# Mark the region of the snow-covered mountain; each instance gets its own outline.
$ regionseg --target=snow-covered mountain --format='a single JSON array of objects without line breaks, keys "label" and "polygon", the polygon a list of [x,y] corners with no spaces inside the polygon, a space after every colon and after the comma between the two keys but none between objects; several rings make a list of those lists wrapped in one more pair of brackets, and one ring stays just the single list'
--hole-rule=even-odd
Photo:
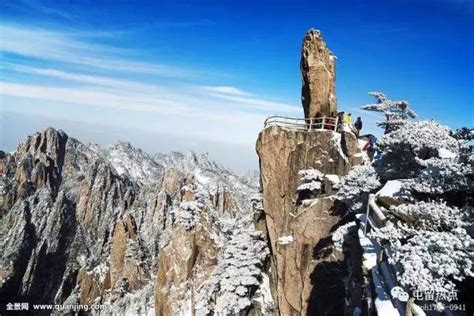
[{"label": "snow-covered mountain", "polygon": [[109,146],[102,151],[108,162],[112,165],[119,175],[124,175],[136,181],[146,183],[157,182],[162,174],[165,167],[161,165],[149,155],[140,149],[134,148],[129,142],[119,142]]},{"label": "snow-covered mountain", "polygon": [[[32,135],[20,144],[15,152],[4,155],[2,159],[3,175],[0,179],[0,249],[0,295],[2,302],[17,301],[58,304],[106,304],[108,309],[105,313],[146,314],[187,314],[185,310],[214,307],[223,313],[227,308],[243,310],[272,310],[272,299],[264,269],[268,258],[268,250],[264,234],[255,230],[253,218],[260,211],[252,197],[258,196],[258,182],[252,172],[242,178],[210,160],[208,156],[191,152],[150,155],[122,141],[106,148],[82,143],[60,131],[50,128]],[[220,275],[223,270],[239,274],[244,278],[224,288]],[[201,296],[201,301],[194,299],[195,306],[189,306],[189,296]],[[249,241],[254,247],[247,247]]]}]

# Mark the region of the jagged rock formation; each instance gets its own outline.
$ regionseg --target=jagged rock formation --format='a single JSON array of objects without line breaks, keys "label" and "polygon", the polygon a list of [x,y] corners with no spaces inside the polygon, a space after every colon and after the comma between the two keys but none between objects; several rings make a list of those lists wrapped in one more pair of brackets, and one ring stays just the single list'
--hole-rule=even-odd
[{"label": "jagged rock formation", "polygon": [[[352,132],[343,130],[339,132],[325,130],[309,131],[293,130],[289,127],[272,126],[265,129],[260,133],[256,147],[260,160],[261,181],[266,227],[272,253],[273,272],[272,277],[280,315],[351,315],[361,296],[360,247],[355,236],[348,234],[344,237],[334,235],[335,231],[349,220],[344,210],[338,207],[335,196],[339,177],[347,174],[352,166],[362,163],[362,154],[359,148],[358,140]],[[311,29],[307,33],[303,42],[301,62],[301,70],[303,78],[302,97],[305,118],[315,117],[317,111],[329,117],[336,109],[336,101],[334,93],[334,56],[327,48],[319,31]]]},{"label": "jagged rock formation", "polygon": [[320,31],[311,28],[306,34],[303,41],[301,53],[301,58],[300,65],[302,77],[302,94],[301,98],[304,111],[305,118],[314,118],[317,112],[321,112],[324,116],[335,116],[330,113],[336,113],[337,109],[335,91],[335,57],[331,51],[327,48]]},{"label": "jagged rock formation", "polygon": [[256,256],[246,248],[241,250],[241,258],[232,262],[238,266],[237,273],[251,271],[252,281],[223,289],[215,275],[223,266],[228,243],[233,237],[232,232],[242,231],[253,238],[264,238],[254,229],[253,220],[255,213],[251,197],[259,192],[255,175],[240,177],[211,161],[204,155],[174,153],[152,156],[126,143],[119,143],[106,148],[82,143],[60,131],[50,128],[29,137],[17,147],[15,152],[2,155],[1,160],[4,173],[0,179],[0,303],[26,301],[31,303],[56,304],[104,304],[108,306],[107,314],[115,313],[168,315],[192,312],[203,306],[217,306],[222,297],[235,300],[234,309],[247,312],[271,309],[267,278],[263,271],[267,263],[268,251],[263,240],[262,256],[255,262],[250,261]]}]

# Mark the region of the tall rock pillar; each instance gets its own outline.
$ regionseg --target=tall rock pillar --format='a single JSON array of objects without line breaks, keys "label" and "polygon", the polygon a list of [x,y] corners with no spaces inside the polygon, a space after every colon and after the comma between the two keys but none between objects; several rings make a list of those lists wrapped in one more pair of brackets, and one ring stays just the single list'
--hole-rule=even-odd
[{"label": "tall rock pillar", "polygon": [[329,116],[337,111],[335,92],[335,57],[331,51],[327,48],[320,31],[311,28],[306,34],[303,41],[301,53],[301,58],[300,65],[302,77],[302,102],[305,118],[311,118],[315,117],[317,112],[321,112],[324,116]]},{"label": "tall rock pillar", "polygon": [[[315,169],[332,179],[338,179],[348,173],[351,167],[361,163],[362,156],[356,136],[351,132],[319,129],[311,131],[291,128],[287,126],[269,126],[260,132],[256,147],[260,162],[260,170],[266,231],[271,249],[272,256],[270,273],[272,288],[276,289],[274,297],[277,303],[278,315],[298,316],[309,315],[336,315],[346,316],[353,315],[356,306],[360,306],[360,255],[356,250],[343,252],[335,246],[332,236],[337,229],[352,219],[336,201],[337,186],[327,186],[309,199],[300,198],[299,189],[302,184],[300,170]],[[303,77],[302,100],[306,118],[314,117],[319,110],[326,116],[336,111],[336,100],[334,94],[334,56],[326,47],[319,31],[309,30],[305,37],[302,50],[301,69]]]}]

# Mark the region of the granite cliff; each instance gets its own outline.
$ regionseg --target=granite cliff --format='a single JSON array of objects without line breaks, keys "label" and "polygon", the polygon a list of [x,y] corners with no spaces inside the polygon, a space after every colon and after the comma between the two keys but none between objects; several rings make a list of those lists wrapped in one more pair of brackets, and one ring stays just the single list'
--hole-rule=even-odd
[{"label": "granite cliff", "polygon": [[[256,148],[260,161],[261,184],[263,192],[263,205],[265,212],[265,222],[272,255],[274,289],[280,315],[351,315],[357,302],[360,298],[360,250],[356,242],[347,241],[350,251],[343,251],[335,245],[334,236],[336,229],[348,222],[351,215],[346,215],[345,209],[338,204],[335,197],[340,177],[346,175],[353,166],[362,163],[362,156],[356,136],[351,131],[342,129],[337,131],[320,129],[308,131],[278,125],[265,128],[258,137]],[[323,40],[319,31],[310,29],[304,38],[301,61],[301,68],[303,80],[302,97],[305,117],[313,117],[318,110],[326,115],[336,111],[334,91],[334,59]]]}]

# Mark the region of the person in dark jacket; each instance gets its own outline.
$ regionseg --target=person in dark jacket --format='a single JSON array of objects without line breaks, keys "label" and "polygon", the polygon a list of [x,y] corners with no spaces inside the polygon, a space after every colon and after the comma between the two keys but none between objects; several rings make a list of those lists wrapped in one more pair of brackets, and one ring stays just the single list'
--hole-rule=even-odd
[{"label": "person in dark jacket", "polygon": [[337,120],[338,122],[337,131],[340,132],[342,131],[342,127],[344,118],[344,114],[345,115],[343,111],[337,113]]},{"label": "person in dark jacket", "polygon": [[357,133],[357,137],[359,137],[360,131],[361,130],[363,126],[362,122],[361,117],[357,117],[355,124],[354,122],[354,126],[356,129]]},{"label": "person in dark jacket", "polygon": [[316,114],[315,119],[313,122],[313,126],[315,129],[319,129],[322,128],[322,120],[323,116],[322,112],[318,111]]}]

